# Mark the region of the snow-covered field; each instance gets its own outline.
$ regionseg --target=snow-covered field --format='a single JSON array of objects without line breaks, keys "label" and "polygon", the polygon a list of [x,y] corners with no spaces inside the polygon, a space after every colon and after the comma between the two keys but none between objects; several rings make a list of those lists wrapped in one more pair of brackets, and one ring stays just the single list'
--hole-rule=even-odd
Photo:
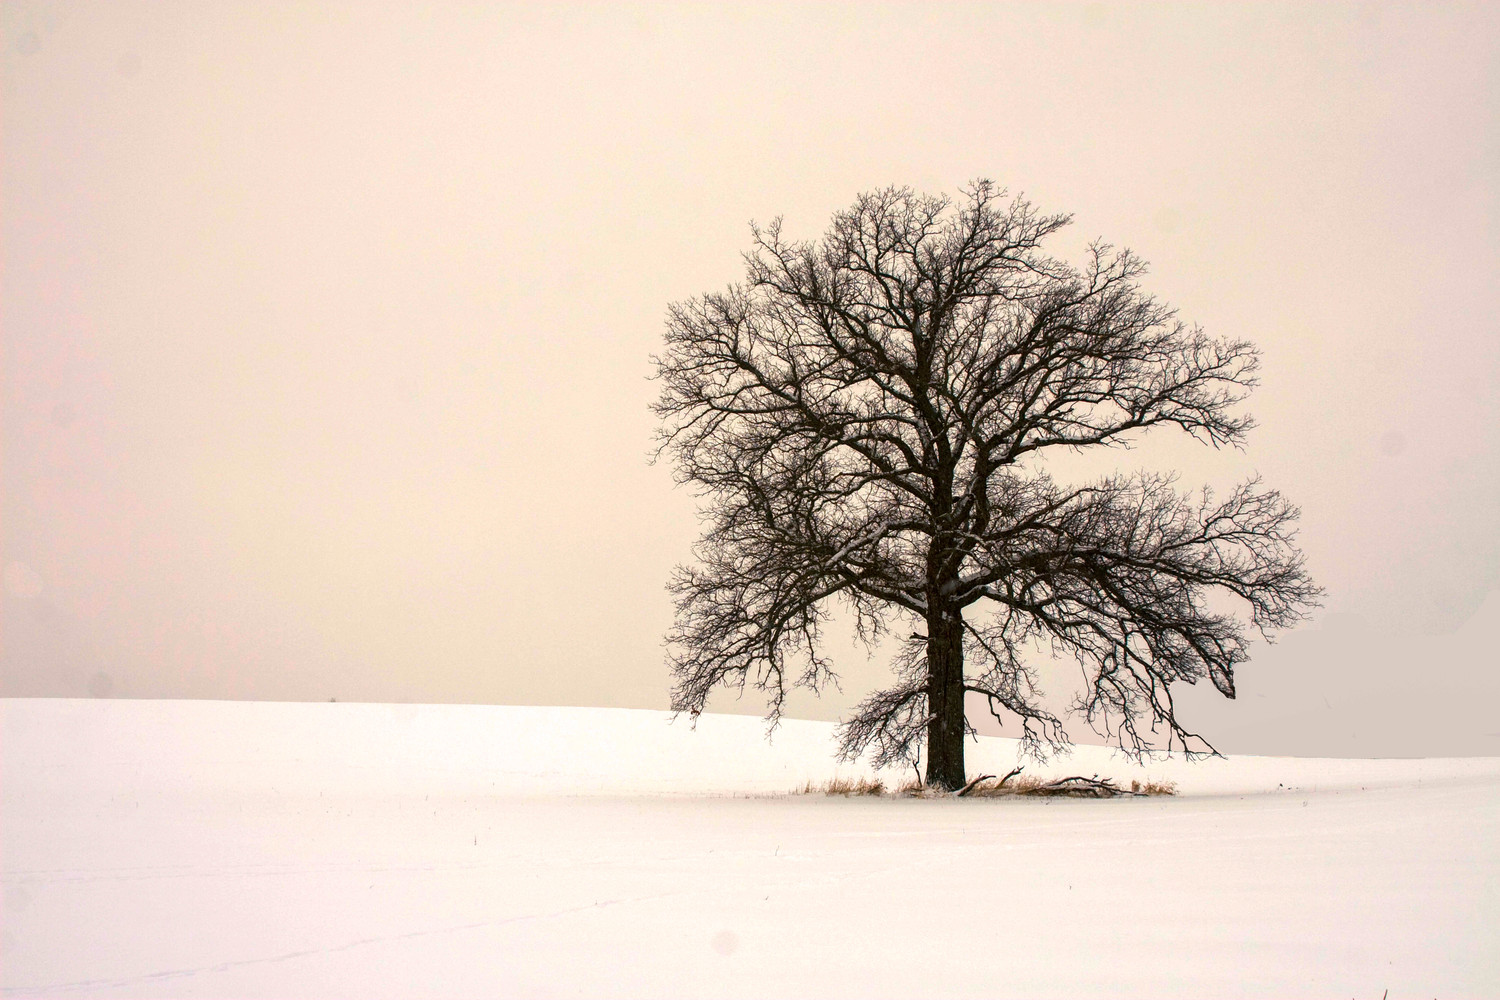
[{"label": "snow-covered field", "polygon": [[[867,772],[833,764],[829,723],[786,721],[768,745],[760,719],[706,715],[695,730],[658,712],[601,709],[122,701],[12,700],[0,702],[0,995],[29,997],[1004,996],[1500,996],[1500,758],[1356,761],[1240,757],[1195,764],[1159,760],[1142,769],[1092,747],[1036,773],[1168,778],[1182,788],[1177,798],[1098,801],[849,799],[785,794],[809,781]],[[986,737],[970,749],[970,774],[1009,770],[1015,744]]]}]

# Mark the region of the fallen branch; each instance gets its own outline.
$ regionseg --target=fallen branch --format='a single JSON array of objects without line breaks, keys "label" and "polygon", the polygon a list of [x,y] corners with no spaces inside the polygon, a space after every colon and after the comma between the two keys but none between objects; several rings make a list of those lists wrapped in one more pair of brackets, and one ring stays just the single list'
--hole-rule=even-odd
[{"label": "fallen branch", "polygon": [[1004,786],[1008,781],[1018,775],[1024,770],[1023,766],[1019,765],[1014,768],[998,781],[995,787],[1000,788]]},{"label": "fallen branch", "polygon": [[1121,788],[1108,779],[1099,779],[1096,775],[1090,778],[1079,776],[1072,776],[1055,780],[1039,787],[1036,794],[1047,795],[1103,798],[1142,794]]},{"label": "fallen branch", "polygon": [[956,793],[958,798],[966,796],[979,784],[984,781],[996,777],[993,775],[981,775],[968,782],[965,786]]}]

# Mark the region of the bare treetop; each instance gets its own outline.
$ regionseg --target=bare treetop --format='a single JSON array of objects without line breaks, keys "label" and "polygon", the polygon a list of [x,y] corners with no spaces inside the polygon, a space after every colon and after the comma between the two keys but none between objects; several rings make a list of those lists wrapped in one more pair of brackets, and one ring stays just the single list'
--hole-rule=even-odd
[{"label": "bare treetop", "polygon": [[1294,623],[1317,595],[1291,542],[1295,507],[1251,480],[1221,500],[1180,494],[1167,477],[1122,474],[1066,490],[1035,469],[1047,449],[1118,445],[1129,433],[1166,425],[1213,446],[1241,443],[1252,422],[1235,408],[1255,384],[1257,353],[1247,341],[1212,338],[1139,288],[1145,265],[1128,251],[1095,243],[1080,268],[1049,257],[1042,246],[1070,217],[1044,214],[980,181],[957,202],[894,188],[861,196],[816,243],[786,241],[779,222],[754,230],[745,283],[670,306],[666,353],[657,359],[662,443],[682,480],[699,488],[711,525],[698,548],[699,568],[682,568],[673,582],[679,618],[671,636],[675,707],[697,713],[715,686],[752,684],[768,692],[775,717],[791,684],[817,689],[831,676],[818,639],[833,597],[853,608],[861,633],[872,640],[903,617],[927,630],[896,664],[896,683],[866,700],[841,730],[847,755],[872,750],[880,763],[914,758],[925,731],[929,782],[961,786],[965,692],[980,694],[997,718],[1015,717],[1033,749],[1064,742],[1061,720],[1043,707],[1025,651],[1039,639],[1083,665],[1090,684],[1076,709],[1127,750],[1147,749],[1160,731],[1168,746],[1211,750],[1175,717],[1170,685],[1207,678],[1232,698],[1234,667],[1246,657],[1246,634],[1238,617],[1206,610],[1210,592],[1233,594],[1262,633]]}]

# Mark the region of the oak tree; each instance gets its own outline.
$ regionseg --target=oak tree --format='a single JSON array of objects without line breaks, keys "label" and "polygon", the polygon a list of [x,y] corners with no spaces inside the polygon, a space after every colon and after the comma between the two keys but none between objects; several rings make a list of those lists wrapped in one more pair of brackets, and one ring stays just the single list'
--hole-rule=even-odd
[{"label": "oak tree", "polygon": [[1241,444],[1252,421],[1237,408],[1256,381],[1257,350],[1245,340],[1212,337],[1140,288],[1145,264],[1129,251],[1094,243],[1077,266],[1049,255],[1043,244],[1071,221],[980,181],[953,199],[890,189],[862,195],[814,242],[789,240],[778,222],[753,230],[744,282],[669,306],[665,352],[656,358],[662,450],[700,494],[708,527],[695,552],[698,565],[680,568],[671,583],[678,613],[669,640],[674,708],[698,714],[716,687],[752,685],[766,692],[773,721],[794,685],[818,690],[833,676],[820,639],[832,606],[842,601],[865,639],[911,634],[894,660],[892,684],[866,698],[840,728],[842,751],[884,764],[917,760],[924,740],[927,784],[955,790],[965,783],[966,699],[1017,725],[1034,751],[1067,742],[1062,718],[1041,698],[1037,644],[1082,664],[1087,684],[1072,709],[1125,750],[1213,748],[1177,718],[1173,686],[1207,679],[1229,698],[1253,628],[1264,635],[1298,621],[1318,596],[1293,543],[1294,505],[1253,479],[1221,497],[1178,490],[1171,475],[1123,473],[1065,486],[1046,474],[1045,457],[1060,449],[1106,448],[1151,430],[1170,429],[1215,447]]}]

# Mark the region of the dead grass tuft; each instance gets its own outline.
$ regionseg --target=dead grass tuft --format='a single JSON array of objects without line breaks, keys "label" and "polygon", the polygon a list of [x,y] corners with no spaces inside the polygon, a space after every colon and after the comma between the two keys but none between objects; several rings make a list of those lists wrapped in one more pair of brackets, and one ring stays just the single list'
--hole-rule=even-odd
[{"label": "dead grass tuft", "polygon": [[886,794],[886,788],[883,782],[877,779],[863,778],[852,779],[837,777],[822,785],[816,785],[809,780],[802,791],[804,795],[822,793],[831,796],[881,796]]}]

